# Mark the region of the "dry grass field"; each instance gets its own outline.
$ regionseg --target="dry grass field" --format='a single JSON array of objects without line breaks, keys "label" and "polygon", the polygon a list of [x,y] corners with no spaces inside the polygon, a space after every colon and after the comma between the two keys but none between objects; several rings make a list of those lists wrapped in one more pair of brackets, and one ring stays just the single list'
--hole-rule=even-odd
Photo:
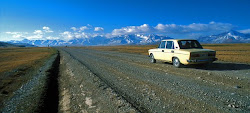
[{"label": "dry grass field", "polygon": [[[205,44],[202,46],[206,49],[212,49],[217,51],[216,57],[220,60],[219,61],[235,62],[244,63],[250,63],[250,44]],[[157,45],[139,45],[141,46],[134,45],[136,46],[106,46],[88,47],[83,47],[86,48],[100,50],[110,51],[114,51],[130,53],[134,53],[139,54],[148,55],[148,49],[155,48],[159,46]]]},{"label": "dry grass field", "polygon": [[123,45],[121,46],[96,46],[84,47],[82,48],[92,49],[106,51],[115,51],[129,53],[134,53],[139,54],[148,55],[148,49],[150,49],[158,47],[158,45]]},{"label": "dry grass field", "polygon": [[53,53],[55,53],[55,51],[54,49],[42,48],[0,48],[0,73],[6,72],[19,67],[28,67],[38,65],[40,64],[38,62],[43,60],[44,59],[48,58]]},{"label": "dry grass field", "polygon": [[50,49],[46,48],[0,48],[0,109],[3,105],[3,101],[12,96],[14,91],[15,91],[19,88],[25,83],[32,78],[33,74],[27,74],[28,72],[32,72],[41,67],[48,58],[52,55],[56,53],[56,50],[51,48]]},{"label": "dry grass field", "polygon": [[244,63],[250,63],[250,44],[206,44],[208,45],[203,45],[203,47],[207,49],[211,49],[216,50],[217,53],[216,56],[220,61],[237,62]]}]

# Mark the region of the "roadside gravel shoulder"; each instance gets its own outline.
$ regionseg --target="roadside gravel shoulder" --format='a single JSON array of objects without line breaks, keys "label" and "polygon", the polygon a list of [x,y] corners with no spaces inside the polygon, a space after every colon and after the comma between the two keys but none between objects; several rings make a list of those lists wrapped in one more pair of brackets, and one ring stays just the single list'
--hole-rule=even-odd
[{"label": "roadside gravel shoulder", "polygon": [[14,92],[13,97],[8,100],[5,102],[4,103],[4,107],[0,111],[1,112],[5,113],[16,112],[26,113],[31,112],[35,112],[39,111],[39,108],[42,107],[43,103],[44,95],[46,92],[47,88],[48,76],[50,75],[50,71],[49,71],[52,67],[54,62],[57,57],[57,53],[56,55],[51,56],[42,67],[36,70],[32,70],[31,72],[25,73],[32,76],[32,80],[31,78],[28,82],[21,86],[21,88]]}]

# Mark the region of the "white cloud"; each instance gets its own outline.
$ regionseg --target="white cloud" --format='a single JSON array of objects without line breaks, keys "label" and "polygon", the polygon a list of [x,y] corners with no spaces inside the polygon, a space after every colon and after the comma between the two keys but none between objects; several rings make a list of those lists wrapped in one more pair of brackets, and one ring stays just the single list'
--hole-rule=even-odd
[{"label": "white cloud", "polygon": [[48,27],[45,26],[41,29],[43,30],[34,30],[34,32],[4,32],[5,37],[6,37],[10,38],[6,40],[20,40],[24,39],[35,40],[44,40],[48,39],[45,37],[56,39],[55,37],[49,36],[45,33],[54,32]]},{"label": "white cloud", "polygon": [[59,37],[47,36],[46,39],[49,40],[56,40],[61,39]]},{"label": "white cloud", "polygon": [[43,34],[44,34],[42,30],[36,30],[32,33],[35,35],[31,35],[24,37],[30,40],[42,40],[43,38]]},{"label": "white cloud", "polygon": [[70,40],[74,38],[74,36],[71,32],[67,31],[64,32],[59,34],[61,35],[59,36],[62,36],[64,40]]},{"label": "white cloud", "polygon": [[81,29],[78,31],[83,31],[89,29],[87,26],[83,26],[79,28]]},{"label": "white cloud", "polygon": [[14,32],[4,32],[7,34],[12,34]]},{"label": "white cloud", "polygon": [[43,35],[38,34],[38,35],[27,36],[26,38],[30,40],[43,40]]},{"label": "white cloud", "polygon": [[126,35],[131,34],[144,33],[148,33],[152,32],[152,28],[147,24],[144,24],[140,26],[130,26],[124,27],[120,29],[115,29],[112,31],[112,35],[116,36],[117,35]]},{"label": "white cloud", "polygon": [[162,24],[158,24],[155,28],[156,29],[162,31],[166,28],[166,26]]},{"label": "white cloud", "polygon": [[77,31],[77,28],[76,27],[72,27],[71,28],[73,31]]},{"label": "white cloud", "polygon": [[92,29],[92,26],[89,24],[85,25],[87,26],[82,26],[78,28],[77,27],[73,27],[69,28],[72,29],[74,31],[82,32],[89,29]]},{"label": "white cloud", "polygon": [[43,28],[44,32],[48,33],[53,32],[55,31],[53,31],[48,27],[44,26]]},{"label": "white cloud", "polygon": [[41,34],[39,35],[43,34],[42,30],[36,30],[32,33],[37,34]]},{"label": "white cloud", "polygon": [[[123,27],[120,29],[114,29],[111,34],[112,34],[112,36],[124,35],[135,34],[148,34],[152,33],[156,34],[175,35],[197,36],[201,34],[202,33],[205,35],[215,34],[223,32],[228,31],[234,28],[235,27],[231,24],[227,23],[218,23],[211,21],[213,22],[211,22],[207,24],[195,23],[187,25],[166,24],[159,24],[154,27],[147,24],[144,24],[140,26],[131,26]],[[109,34],[108,36],[110,36]]]},{"label": "white cloud", "polygon": [[88,34],[83,32],[82,34],[81,32],[82,37],[85,38],[89,38],[91,36]]},{"label": "white cloud", "polygon": [[78,38],[82,38],[82,37],[81,33],[75,32],[74,35],[74,37]]},{"label": "white cloud", "polygon": [[27,32],[6,32],[4,33],[14,35],[19,34],[23,34],[24,35],[29,33]]},{"label": "white cloud", "polygon": [[234,28],[235,27],[231,24],[225,23],[217,23],[212,21],[208,24],[195,23],[187,25],[182,25],[170,24],[162,25],[164,24],[159,24],[155,27],[154,27],[156,30],[156,32],[169,33],[177,34],[184,33],[202,32],[206,32],[217,33],[227,31],[228,31]]},{"label": "white cloud", "polygon": [[94,33],[90,33],[80,32],[72,32],[66,31],[62,33],[60,33],[60,37],[62,37],[62,39],[68,41],[75,38],[89,38],[94,36]]},{"label": "white cloud", "polygon": [[6,32],[4,33],[8,35],[6,36],[10,35],[11,37],[7,40],[21,40],[25,38],[28,34],[28,32]]},{"label": "white cloud", "polygon": [[106,33],[104,36],[108,38],[112,38],[114,36],[110,33]]},{"label": "white cloud", "polygon": [[95,27],[94,31],[104,31],[104,28],[100,27]]},{"label": "white cloud", "polygon": [[50,30],[50,28],[45,26],[42,28],[45,30]]},{"label": "white cloud", "polygon": [[249,33],[250,35],[250,29],[246,29],[242,30],[237,30],[241,33]]},{"label": "white cloud", "polygon": [[7,34],[12,34],[17,32],[4,32]]},{"label": "white cloud", "polygon": [[74,36],[72,37],[79,38],[89,38],[89,34],[84,32],[80,33],[79,32],[75,32],[74,34],[73,32]]},{"label": "white cloud", "polygon": [[5,34],[10,35],[11,35],[10,39],[8,40],[20,40],[24,39],[35,40],[39,40],[54,39],[60,39],[57,37],[49,36],[45,36],[44,32],[41,30],[34,30],[34,31],[33,33],[23,32],[5,32]]},{"label": "white cloud", "polygon": [[90,35],[90,37],[98,37],[96,36],[104,37],[106,35],[102,33],[93,33],[88,35]]},{"label": "white cloud", "polygon": [[94,28],[94,31],[102,31],[105,29],[101,27],[94,27],[89,24],[85,25],[87,26],[83,26],[79,28],[73,27],[69,28],[73,30],[73,32],[66,31],[62,33],[60,33],[60,35],[63,39],[64,40],[68,41],[69,40],[76,38],[89,38],[99,36],[103,36],[106,34],[104,33],[97,33],[92,31],[86,32],[86,30]]},{"label": "white cloud", "polygon": [[25,37],[26,38],[30,40],[45,40],[48,38],[46,37],[51,38],[53,37],[51,36],[44,37],[46,36],[46,33],[52,33],[53,32],[49,27],[45,26],[42,28],[44,30],[36,30],[32,33],[35,35],[31,35],[31,34]]},{"label": "white cloud", "polygon": [[91,28],[92,26],[93,25],[87,24],[87,26]]}]

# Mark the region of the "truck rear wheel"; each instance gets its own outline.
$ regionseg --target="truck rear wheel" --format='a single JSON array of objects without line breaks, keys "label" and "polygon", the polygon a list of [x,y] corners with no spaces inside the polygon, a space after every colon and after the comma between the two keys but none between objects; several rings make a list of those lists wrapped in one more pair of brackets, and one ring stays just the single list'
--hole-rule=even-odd
[{"label": "truck rear wheel", "polygon": [[179,59],[175,57],[174,59],[173,57],[173,61],[172,61],[174,66],[177,68],[180,68],[182,65],[179,60]]}]

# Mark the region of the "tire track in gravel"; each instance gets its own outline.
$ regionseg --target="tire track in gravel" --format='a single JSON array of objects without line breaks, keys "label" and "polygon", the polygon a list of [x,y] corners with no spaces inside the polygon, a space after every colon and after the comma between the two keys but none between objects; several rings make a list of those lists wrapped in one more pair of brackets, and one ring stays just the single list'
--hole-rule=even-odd
[{"label": "tire track in gravel", "polygon": [[82,62],[80,61],[73,55],[68,51],[63,50],[70,55],[73,59],[77,60],[84,65],[87,69],[91,71],[91,73],[94,73],[92,74],[96,76],[106,84],[104,85],[100,85],[105,87],[105,85],[109,86],[103,89],[105,89],[109,87],[110,88],[114,91],[114,93],[118,94],[120,96],[134,108],[139,112],[148,112],[147,110],[141,107],[136,105],[136,103],[131,103],[132,99],[128,97],[125,93],[121,94],[121,91],[115,87],[112,87],[115,85],[109,82],[101,76],[100,76],[94,72]]},{"label": "tire track in gravel", "polygon": [[[221,83],[216,81],[207,81],[195,79],[193,77],[185,76],[181,76],[171,75],[174,72],[164,71],[163,67],[159,67],[163,64],[153,64],[143,63],[147,61],[142,55],[123,54],[115,52],[104,52],[91,50],[75,49],[63,49],[74,57],[81,62],[108,84],[127,99],[139,109],[142,111],[151,112],[189,111],[204,112],[221,112],[223,111],[230,112],[231,110],[236,111],[248,111],[249,109],[248,94],[248,90],[237,91],[237,89],[231,89],[226,85],[221,86],[221,84],[213,84],[216,83]],[[227,106],[234,101],[234,106],[238,107],[234,109]],[[156,69],[151,67],[156,66]],[[237,95],[232,93],[237,92]],[[170,69],[171,71],[171,66],[168,66]],[[216,85],[220,85],[219,87]]]},{"label": "tire track in gravel", "polygon": [[61,54],[60,71],[59,83],[60,95],[60,99],[59,112],[99,112],[104,113],[109,112],[107,113],[119,112],[123,112],[136,113],[139,111],[134,108],[125,100],[120,96],[105,83],[93,73],[85,66],[83,65],[77,60],[69,54],[59,49]]}]

